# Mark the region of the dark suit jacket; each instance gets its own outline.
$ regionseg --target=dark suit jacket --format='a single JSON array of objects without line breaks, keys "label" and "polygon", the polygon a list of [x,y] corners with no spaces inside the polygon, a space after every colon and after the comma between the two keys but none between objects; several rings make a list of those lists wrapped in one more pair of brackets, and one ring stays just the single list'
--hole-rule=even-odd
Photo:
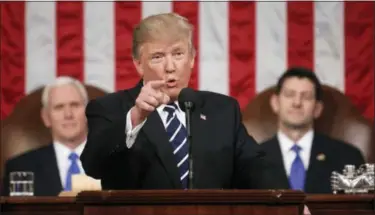
[{"label": "dark suit jacket", "polygon": [[[182,189],[176,162],[164,126],[156,110],[148,118],[144,126],[141,130],[133,146],[129,150],[126,146],[125,128],[126,124],[126,115],[130,108],[134,105],[141,88],[141,83],[131,89],[109,94],[105,96],[89,102],[86,111],[89,130],[87,143],[81,157],[82,164],[87,175],[97,179],[101,179],[103,189]],[[241,121],[241,115],[239,105],[233,98],[209,92],[198,92],[201,102],[192,115],[193,154],[194,162],[194,180],[195,188],[214,189],[243,188],[277,188],[277,181],[272,180],[272,172],[264,161],[264,154],[253,138],[248,135]],[[199,117],[202,113],[206,116],[205,120]]]},{"label": "dark suit jacket", "polygon": [[[306,175],[305,188],[305,193],[332,193],[330,182],[330,179],[332,171],[337,171],[341,173],[345,165],[350,164],[356,165],[356,168],[365,162],[361,152],[353,146],[338,140],[333,139],[323,134],[319,134],[315,132],[311,152],[309,164]],[[275,136],[261,145],[263,147],[268,155],[268,159],[275,165],[277,166],[277,170],[276,174],[281,177],[276,179],[281,182],[284,189],[290,189],[288,178],[284,166],[281,149],[279,145],[278,138]],[[320,155],[324,155],[325,159],[319,159]]]},{"label": "dark suit jacket", "polygon": [[2,190],[2,195],[7,196],[9,195],[9,173],[15,171],[30,171],[34,173],[34,196],[56,196],[62,191],[62,187],[57,164],[55,152],[52,144],[30,151],[11,159],[6,162],[5,167]]}]

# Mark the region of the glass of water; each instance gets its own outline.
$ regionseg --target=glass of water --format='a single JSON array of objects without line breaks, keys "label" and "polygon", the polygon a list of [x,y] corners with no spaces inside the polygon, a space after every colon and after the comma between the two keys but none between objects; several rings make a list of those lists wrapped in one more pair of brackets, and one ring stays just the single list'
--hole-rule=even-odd
[{"label": "glass of water", "polygon": [[20,172],[11,172],[10,175],[10,188],[9,186],[10,192],[10,196],[33,196],[34,194],[34,173],[32,172],[18,171]]}]

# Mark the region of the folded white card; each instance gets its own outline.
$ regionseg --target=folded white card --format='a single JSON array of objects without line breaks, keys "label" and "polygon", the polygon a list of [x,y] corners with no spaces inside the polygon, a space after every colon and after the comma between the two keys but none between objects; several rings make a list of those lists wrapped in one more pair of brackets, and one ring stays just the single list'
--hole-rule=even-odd
[{"label": "folded white card", "polygon": [[80,192],[81,191],[100,190],[101,190],[101,181],[88,176],[83,174],[72,175],[72,191]]}]

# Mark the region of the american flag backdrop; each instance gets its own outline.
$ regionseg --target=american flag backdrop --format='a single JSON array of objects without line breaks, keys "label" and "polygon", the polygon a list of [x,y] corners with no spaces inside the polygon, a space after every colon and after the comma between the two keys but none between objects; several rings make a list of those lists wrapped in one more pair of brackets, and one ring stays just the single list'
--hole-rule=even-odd
[{"label": "american flag backdrop", "polygon": [[139,79],[132,62],[131,53],[131,40],[133,27],[144,17],[156,13],[173,11],[187,17],[195,26],[194,38],[198,53],[191,84],[194,88],[214,91],[236,97],[243,108],[259,92],[275,84],[278,77],[289,66],[298,65],[312,68],[324,84],[328,84],[344,92],[368,119],[374,119],[374,74],[375,2],[196,2],[169,1],[161,2],[147,1],[127,2],[66,2],[1,2],[1,114],[2,120],[10,114],[15,104],[24,96],[58,76],[70,75],[88,84],[94,85],[109,92],[133,86]]}]

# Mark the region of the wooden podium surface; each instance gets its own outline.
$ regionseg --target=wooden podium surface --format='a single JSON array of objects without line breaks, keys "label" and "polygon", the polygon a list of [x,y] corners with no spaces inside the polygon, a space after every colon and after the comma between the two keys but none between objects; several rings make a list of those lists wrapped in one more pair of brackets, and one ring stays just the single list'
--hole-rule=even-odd
[{"label": "wooden podium surface", "polygon": [[125,215],[129,214],[134,215],[159,215],[167,215],[171,214],[176,215],[191,215],[195,214],[214,215],[248,214],[261,215],[269,214],[278,215],[297,215],[302,213],[305,196],[302,192],[270,190],[268,191],[244,190],[168,190],[164,191],[89,191],[80,193],[77,197],[73,198],[67,197],[1,197],[0,202],[1,214],[8,215],[51,215],[55,214],[64,215],[107,215],[118,214]]},{"label": "wooden podium surface", "polygon": [[56,215],[54,214],[63,215],[82,215],[82,205],[76,203],[76,197],[0,197],[0,214],[3,215]]},{"label": "wooden podium surface", "polygon": [[163,191],[137,191],[93,192],[82,192],[77,197],[77,202],[84,205],[83,215],[115,214],[130,215],[136,214],[139,215],[149,215],[153,214],[158,215],[186,215],[201,214],[210,215],[253,214],[263,215],[267,214],[294,215],[301,214],[303,209],[304,193],[292,191],[278,191],[272,190],[268,191],[246,190],[167,190]]},{"label": "wooden podium surface", "polygon": [[270,214],[302,214],[301,208],[304,203],[308,206],[312,215],[375,215],[375,210],[373,207],[374,195],[309,195],[305,196],[303,193],[287,191],[226,191],[220,190],[204,191],[199,190],[195,191],[115,191],[93,192],[82,192],[76,197],[0,197],[0,215],[52,215],[56,214],[63,215],[84,215],[88,214],[92,215],[101,214],[105,215],[120,214],[132,214],[136,215],[149,214],[161,214],[165,215],[172,214],[224,214],[228,215],[233,214],[253,214],[257,215]]},{"label": "wooden podium surface", "polygon": [[306,195],[306,203],[312,215],[346,215],[375,215],[375,211],[374,204],[375,198],[374,194],[361,194],[351,195],[340,194],[338,195]]}]

